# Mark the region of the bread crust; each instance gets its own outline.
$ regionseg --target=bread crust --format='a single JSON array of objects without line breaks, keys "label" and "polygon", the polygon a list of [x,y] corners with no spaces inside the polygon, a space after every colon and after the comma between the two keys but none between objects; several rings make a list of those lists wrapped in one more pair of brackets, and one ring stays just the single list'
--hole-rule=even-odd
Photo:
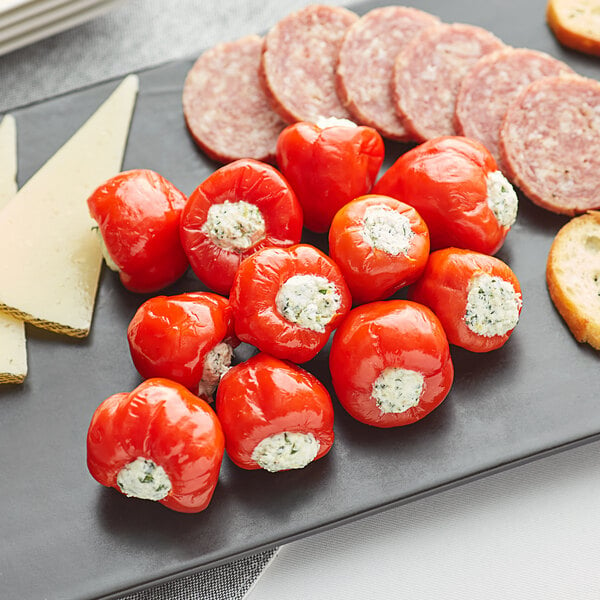
[{"label": "bread crust", "polygon": [[547,7],[546,17],[549,26],[560,43],[568,47],[587,54],[600,55],[600,27],[592,20],[592,10],[598,8],[598,2],[594,0],[549,0]]},{"label": "bread crust", "polygon": [[546,275],[547,286],[552,301],[577,341],[588,344],[600,351],[600,211],[591,211],[583,215],[572,219],[559,230],[552,243],[547,260]]}]

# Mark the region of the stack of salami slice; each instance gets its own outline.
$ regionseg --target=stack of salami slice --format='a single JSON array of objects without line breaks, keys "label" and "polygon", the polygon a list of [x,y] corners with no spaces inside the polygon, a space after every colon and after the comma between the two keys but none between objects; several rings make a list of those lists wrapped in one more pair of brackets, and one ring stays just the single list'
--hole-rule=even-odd
[{"label": "stack of salami slice", "polygon": [[565,63],[539,51],[509,47],[490,32],[472,25],[443,23],[435,16],[411,7],[387,6],[374,9],[361,17],[342,7],[310,5],[281,19],[263,38],[252,36],[215,46],[200,56],[188,74],[183,90],[183,110],[190,134],[209,157],[223,163],[244,157],[273,162],[278,135],[288,123],[330,117],[345,118],[377,129],[385,138],[409,142],[419,142],[445,135],[463,135],[479,140],[490,150],[507,176],[535,203],[556,213],[573,214],[600,207],[600,82],[577,75]]}]

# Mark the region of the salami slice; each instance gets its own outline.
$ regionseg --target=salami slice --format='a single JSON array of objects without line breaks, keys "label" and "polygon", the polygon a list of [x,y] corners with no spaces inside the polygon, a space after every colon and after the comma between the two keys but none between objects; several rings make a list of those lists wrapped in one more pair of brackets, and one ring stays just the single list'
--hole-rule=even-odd
[{"label": "salami slice", "polygon": [[463,24],[443,24],[420,31],[398,55],[394,65],[393,88],[397,112],[403,124],[417,142],[444,135],[456,135],[453,122],[456,98],[462,79],[479,58],[486,54],[504,47],[503,42],[491,33],[479,27]]},{"label": "salami slice", "polygon": [[394,61],[401,49],[422,29],[440,23],[439,19],[435,16],[420,10],[401,6],[388,6],[372,10],[363,16],[346,31],[339,54],[336,76],[336,84],[338,95],[356,122],[373,127],[383,136],[398,140],[406,140],[410,137],[397,116],[391,90],[391,84]]},{"label": "salami slice", "polygon": [[508,109],[500,131],[500,152],[507,169],[507,175],[534,203],[553,212],[572,215],[600,207],[600,90],[600,82],[575,75],[543,78],[531,83]]},{"label": "salami slice", "polygon": [[504,170],[499,153],[499,133],[503,118],[509,105],[528,84],[540,78],[574,72],[566,64],[542,52],[523,48],[517,49],[508,47],[483,56],[462,80],[457,99],[455,113],[455,128],[458,133],[481,142],[494,156],[502,170]]},{"label": "salami slice", "polygon": [[207,155],[217,161],[226,163],[243,157],[270,162],[274,161],[277,138],[285,124],[271,108],[260,83],[258,73],[262,49],[262,38],[252,35],[233,42],[219,44],[203,53],[197,60],[187,75],[184,85],[182,98],[185,121],[194,140]]},{"label": "salami slice", "polygon": [[356,14],[344,8],[319,5],[310,5],[283,18],[266,34],[261,65],[261,76],[264,88],[275,111],[287,122],[306,121],[315,122],[320,117],[352,118],[339,99],[335,87],[335,68],[342,39],[348,27],[359,19]]}]

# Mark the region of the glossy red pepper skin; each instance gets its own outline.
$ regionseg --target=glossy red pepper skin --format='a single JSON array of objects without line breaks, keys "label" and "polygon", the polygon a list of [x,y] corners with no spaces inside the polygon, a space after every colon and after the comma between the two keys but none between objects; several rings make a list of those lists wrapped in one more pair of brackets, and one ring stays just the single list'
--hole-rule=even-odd
[{"label": "glossy red pepper skin", "polygon": [[202,377],[205,357],[220,342],[229,343],[233,348],[239,342],[235,337],[233,325],[233,314],[229,301],[225,298],[209,292],[191,292],[173,296],[156,296],[144,302],[136,312],[128,327],[127,335],[131,356],[135,366],[143,378],[164,377],[180,383],[196,394]]},{"label": "glossy red pepper skin", "polygon": [[[420,275],[425,267],[429,253],[430,245],[428,228],[424,221],[414,208],[390,197],[372,194],[358,198],[341,208],[334,218],[329,233],[329,254],[340,268],[351,292],[354,305],[388,298],[401,288],[413,283]],[[407,218],[414,235],[406,252],[394,255],[372,246],[363,235],[365,213],[369,207],[384,206]]]},{"label": "glossy red pepper skin", "polygon": [[312,433],[320,445],[315,461],[324,456],[330,449],[334,441],[334,414],[331,399],[325,387],[311,374],[298,366],[263,353],[259,353],[248,360],[231,368],[224,376],[217,391],[216,409],[225,434],[227,454],[237,466],[247,469],[257,469],[261,468],[252,457],[256,445],[265,438],[281,433]]},{"label": "glossy red pepper skin", "polygon": [[[445,333],[438,319],[427,307],[405,300],[389,300],[362,305],[352,310],[334,335],[329,361],[334,388],[339,401],[349,414],[359,421],[369,425],[384,428],[407,425],[422,419],[440,404],[448,394],[453,382],[454,370]],[[400,368],[420,372],[425,378],[424,386],[418,405],[398,413],[385,413],[381,411],[372,395],[373,384],[386,368]]]},{"label": "glossy red pepper skin", "polygon": [[[244,261],[237,272],[231,291],[230,300],[233,309],[235,331],[238,338],[276,357],[298,363],[303,363],[313,358],[326,344],[332,332],[342,320],[351,307],[351,295],[338,266],[330,258],[315,247],[305,244],[300,244],[287,248],[269,248],[258,252]],[[324,277],[334,284],[341,299],[340,307],[322,332],[303,327],[286,319],[277,308],[276,297],[282,285],[294,275],[315,275]]]},{"label": "glossy red pepper skin", "polygon": [[[474,352],[486,352],[497,349],[506,343],[512,333],[513,329],[502,335],[484,336],[473,332],[467,325],[464,318],[467,304],[469,282],[473,276],[485,273],[502,279],[510,283],[521,299],[522,293],[519,281],[510,267],[498,258],[480,253],[456,248],[447,248],[431,253],[427,266],[422,276],[408,291],[410,298],[431,308],[439,318],[445,330],[450,343]],[[522,307],[520,302],[519,313]]]},{"label": "glossy red pepper skin", "polygon": [[355,198],[369,193],[376,179],[384,158],[384,143],[376,129],[364,126],[353,127],[344,125],[322,128],[313,123],[299,122],[285,128],[279,136],[276,151],[276,160],[278,166],[295,191],[303,209],[305,227],[315,232],[326,232],[336,212],[344,205]]},{"label": "glossy red pepper skin", "polygon": [[117,481],[117,475],[124,466],[139,457],[147,458],[163,468],[171,481],[172,488],[169,494],[159,502],[172,510],[189,513],[200,512],[208,506],[217,483],[224,450],[224,437],[220,423],[215,414],[208,404],[177,383],[164,379],[148,379],[130,393],[120,393],[109,397],[97,408],[92,418],[87,435],[87,463],[90,474],[101,484],[121,491]]},{"label": "glossy red pepper skin", "polygon": [[91,216],[97,223],[108,253],[118,268],[121,281],[126,288],[135,292],[145,293],[157,291],[176,281],[187,270],[188,262],[179,238],[181,212],[187,200],[186,196],[161,175],[149,170],[138,169],[120,173],[100,186],[87,200]]},{"label": "glossy red pepper skin", "polygon": [[448,247],[459,247],[494,255],[502,245],[510,228],[500,225],[487,202],[487,175],[499,169],[493,157],[480,142],[458,136],[446,136],[427,141],[403,154],[384,174],[374,187],[373,193],[392,196],[414,207],[426,222],[430,232],[432,250]]},{"label": "glossy red pepper skin", "polygon": [[[203,283],[216,292],[225,295],[229,293],[235,273],[243,260],[258,250],[268,247],[284,247],[299,243],[303,225],[302,210],[294,192],[282,175],[270,165],[251,159],[240,159],[218,169],[200,184],[190,196],[184,209],[181,221],[181,240],[193,271]],[[210,207],[214,204],[233,203],[243,201],[258,207],[265,222],[265,237],[245,250],[239,251],[217,246],[203,230]]]}]

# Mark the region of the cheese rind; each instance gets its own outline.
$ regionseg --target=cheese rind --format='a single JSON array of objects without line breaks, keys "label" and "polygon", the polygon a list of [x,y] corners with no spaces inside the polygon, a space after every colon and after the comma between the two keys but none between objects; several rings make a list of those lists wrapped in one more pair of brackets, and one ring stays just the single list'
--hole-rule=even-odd
[{"label": "cheese rind", "polygon": [[101,251],[85,201],[97,187],[120,171],[138,87],[137,76],[128,76],[89,119],[23,187],[0,214],[0,310],[48,330],[84,338],[89,332],[102,260]]},{"label": "cheese rind", "polygon": [[7,315],[0,315],[0,383],[22,383],[26,378],[28,369],[27,365],[26,342],[24,323],[19,320]]},{"label": "cheese rind", "polygon": [[[7,383],[21,383],[25,380],[27,373],[26,336],[24,323],[20,320],[5,314],[0,314],[0,384]],[[0,211],[15,195],[17,191],[16,175],[17,171],[16,124],[13,115],[6,115],[0,124]]]}]

